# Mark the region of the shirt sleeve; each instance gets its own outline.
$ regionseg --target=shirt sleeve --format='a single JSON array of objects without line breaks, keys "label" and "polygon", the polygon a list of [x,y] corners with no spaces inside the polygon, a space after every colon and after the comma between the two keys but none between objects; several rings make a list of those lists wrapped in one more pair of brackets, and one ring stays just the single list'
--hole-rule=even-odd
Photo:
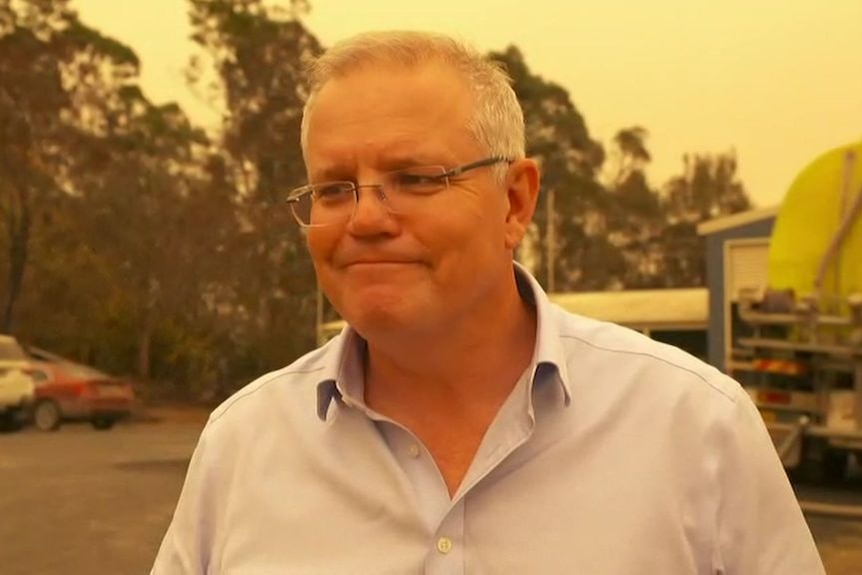
[{"label": "shirt sleeve", "polygon": [[717,473],[720,496],[717,523],[718,537],[715,562],[717,575],[823,575],[825,571],[812,536],[769,434],[757,409],[745,391],[734,382],[734,401],[727,404],[722,423],[718,424],[719,456],[717,463]]},{"label": "shirt sleeve", "polygon": [[214,505],[215,487],[208,478],[217,477],[210,465],[210,455],[207,442],[207,427],[201,436],[191,459],[179,500],[171,522],[162,542],[151,571],[151,575],[205,575],[210,572],[212,552],[218,518],[218,508]]}]

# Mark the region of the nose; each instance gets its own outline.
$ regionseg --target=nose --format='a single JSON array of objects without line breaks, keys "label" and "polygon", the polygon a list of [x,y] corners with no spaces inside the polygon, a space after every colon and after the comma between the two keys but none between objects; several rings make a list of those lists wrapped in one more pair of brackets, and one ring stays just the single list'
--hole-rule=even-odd
[{"label": "nose", "polygon": [[355,206],[348,224],[348,229],[353,235],[363,236],[395,233],[397,229],[397,222],[390,211],[383,188],[378,184],[357,186]]}]

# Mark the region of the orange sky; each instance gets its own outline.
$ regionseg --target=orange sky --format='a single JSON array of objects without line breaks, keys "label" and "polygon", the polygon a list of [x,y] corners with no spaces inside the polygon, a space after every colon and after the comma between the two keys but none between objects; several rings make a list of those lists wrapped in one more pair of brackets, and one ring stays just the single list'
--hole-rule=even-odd
[{"label": "orange sky", "polygon": [[[483,50],[500,49],[513,42],[522,49],[532,70],[565,86],[584,115],[593,136],[607,143],[618,129],[639,123],[648,129],[654,161],[649,175],[656,186],[680,170],[683,152],[737,150],[742,178],[758,205],[777,204],[794,177],[814,157],[832,147],[862,139],[862,0],[653,0],[646,2],[627,0],[429,0],[417,3],[400,0],[311,0],[312,12],[305,22],[325,45],[351,34],[369,29],[406,28],[440,31],[466,38]],[[143,87],[157,101],[177,100],[197,122],[213,124],[218,113],[185,87],[182,70],[195,47],[189,42],[185,0],[72,0],[85,22],[131,45],[143,62]]]}]

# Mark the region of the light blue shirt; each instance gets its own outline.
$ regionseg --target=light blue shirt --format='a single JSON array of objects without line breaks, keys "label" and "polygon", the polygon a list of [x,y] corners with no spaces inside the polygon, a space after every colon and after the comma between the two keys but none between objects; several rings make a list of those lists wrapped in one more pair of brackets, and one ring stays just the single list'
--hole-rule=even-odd
[{"label": "light blue shirt", "polygon": [[541,574],[630,575],[635,574],[812,575],[824,573],[817,550],[765,427],[747,394],[735,381],[683,352],[618,326],[572,315],[551,304],[535,280],[517,267],[522,295],[536,304],[538,321],[535,356],[488,430],[457,493],[452,498],[428,450],[408,430],[370,410],[363,401],[363,340],[349,328],[323,347],[243,388],[212,413],[194,454],[176,511],[153,568],[152,574]]}]

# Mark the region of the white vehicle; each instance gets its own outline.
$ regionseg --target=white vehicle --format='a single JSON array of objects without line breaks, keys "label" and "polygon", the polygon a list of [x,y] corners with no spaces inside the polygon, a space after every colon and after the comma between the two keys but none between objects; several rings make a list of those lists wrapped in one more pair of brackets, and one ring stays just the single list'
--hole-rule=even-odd
[{"label": "white vehicle", "polygon": [[0,335],[0,426],[7,427],[18,427],[27,420],[34,402],[35,384],[33,377],[28,372],[28,358],[15,339],[9,336]]}]

